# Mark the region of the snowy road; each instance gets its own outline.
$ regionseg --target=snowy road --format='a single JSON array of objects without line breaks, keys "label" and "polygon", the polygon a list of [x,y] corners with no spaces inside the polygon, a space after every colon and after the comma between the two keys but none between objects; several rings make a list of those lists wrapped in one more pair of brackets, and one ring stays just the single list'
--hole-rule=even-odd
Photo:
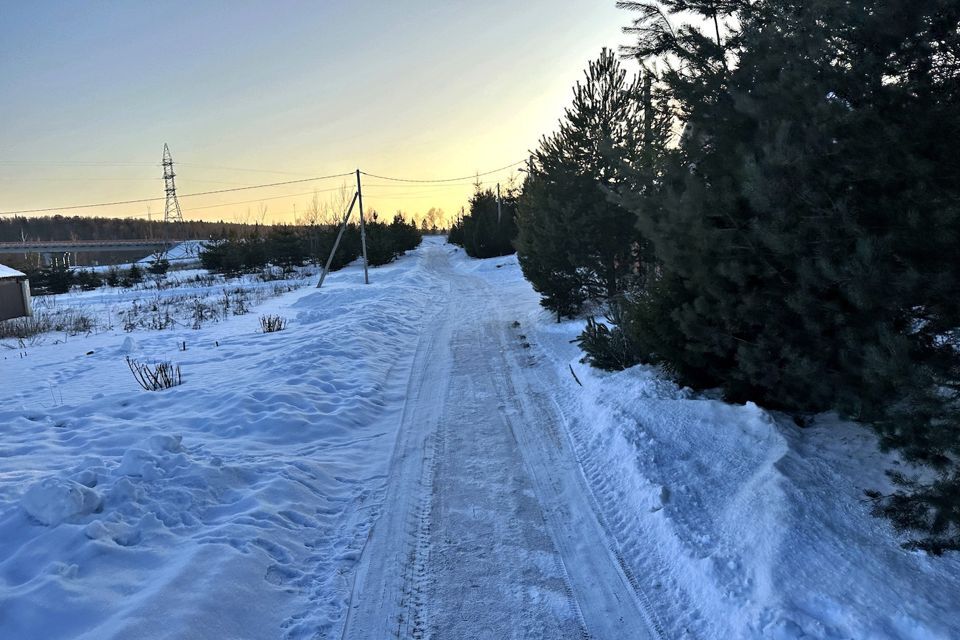
[{"label": "snowy road", "polygon": [[544,371],[530,367],[530,353],[502,298],[487,280],[456,268],[464,262],[451,263],[449,245],[425,246],[424,267],[450,284],[437,304],[436,321],[421,338],[414,361],[399,432],[390,467],[383,510],[364,547],[352,591],[343,637],[360,639],[407,638],[659,638],[637,584],[613,549],[549,393],[551,382]]}]

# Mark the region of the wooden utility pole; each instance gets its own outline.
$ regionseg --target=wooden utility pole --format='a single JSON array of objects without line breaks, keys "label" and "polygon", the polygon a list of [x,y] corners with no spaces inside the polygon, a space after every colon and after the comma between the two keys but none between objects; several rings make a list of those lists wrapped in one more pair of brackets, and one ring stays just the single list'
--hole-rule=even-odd
[{"label": "wooden utility pole", "polygon": [[334,244],[324,268],[317,286],[318,289],[321,288],[324,281],[328,273],[334,256],[338,247],[353,208],[358,199],[359,193],[355,193],[355,194],[341,224],[339,231]]},{"label": "wooden utility pole", "polygon": [[362,192],[360,170],[356,169],[357,187],[357,192],[356,196],[358,201],[359,207],[361,238],[364,273],[364,278],[365,284],[369,284],[368,269],[367,250],[365,232],[365,224],[362,197]]},{"label": "wooden utility pole", "polygon": [[501,202],[500,189],[500,185],[498,182],[496,186],[497,190],[497,200],[498,222],[498,226],[501,222]]}]

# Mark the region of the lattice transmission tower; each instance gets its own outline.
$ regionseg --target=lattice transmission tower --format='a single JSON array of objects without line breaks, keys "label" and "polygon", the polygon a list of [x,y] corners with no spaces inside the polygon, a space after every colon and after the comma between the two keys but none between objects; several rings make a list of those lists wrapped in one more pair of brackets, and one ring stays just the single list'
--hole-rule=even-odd
[{"label": "lattice transmission tower", "polygon": [[166,198],[164,222],[183,222],[181,209],[176,194],[175,179],[175,174],[173,168],[173,162],[168,145],[165,143],[164,147],[162,164]]}]

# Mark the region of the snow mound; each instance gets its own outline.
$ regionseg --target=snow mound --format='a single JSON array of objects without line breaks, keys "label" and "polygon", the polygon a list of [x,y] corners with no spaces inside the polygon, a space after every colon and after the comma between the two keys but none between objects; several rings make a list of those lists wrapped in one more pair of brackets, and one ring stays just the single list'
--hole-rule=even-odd
[{"label": "snow mound", "polygon": [[96,512],[101,508],[101,498],[98,493],[78,482],[59,478],[47,478],[31,486],[23,496],[22,505],[27,514],[44,525],[55,526],[63,522],[80,518]]}]

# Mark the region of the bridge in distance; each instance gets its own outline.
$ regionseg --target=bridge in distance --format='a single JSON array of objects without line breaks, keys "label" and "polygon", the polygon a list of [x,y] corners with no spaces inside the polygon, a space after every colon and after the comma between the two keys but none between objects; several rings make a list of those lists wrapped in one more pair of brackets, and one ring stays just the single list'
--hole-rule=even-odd
[{"label": "bridge in distance", "polygon": [[95,252],[151,252],[164,250],[183,241],[175,241],[140,239],[142,240],[73,241],[4,242],[0,242],[0,254],[45,254]]}]

